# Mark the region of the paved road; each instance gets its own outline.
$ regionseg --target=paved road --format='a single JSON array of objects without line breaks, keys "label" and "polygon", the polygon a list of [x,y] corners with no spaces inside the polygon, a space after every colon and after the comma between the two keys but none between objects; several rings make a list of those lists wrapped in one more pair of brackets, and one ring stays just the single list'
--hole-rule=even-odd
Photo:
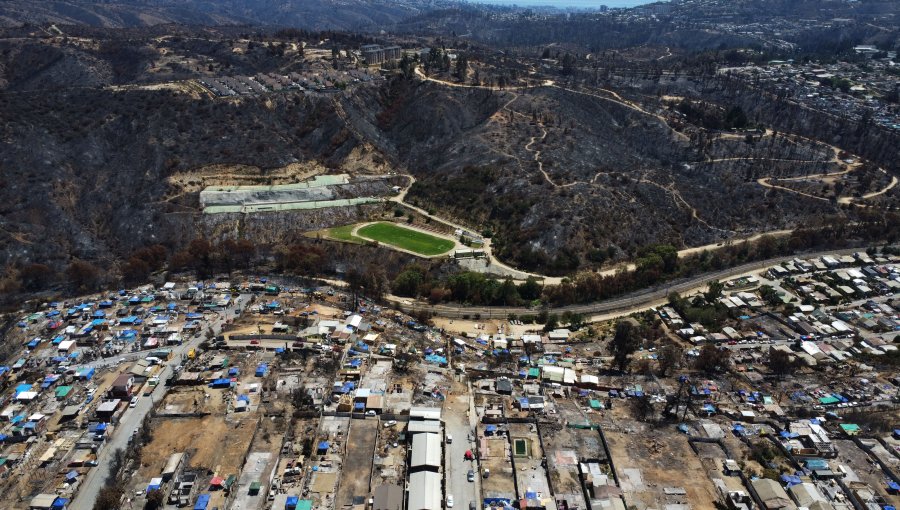
[{"label": "paved road", "polygon": [[[91,510],[100,491],[104,486],[110,470],[110,462],[116,449],[126,449],[131,436],[141,425],[145,417],[164,396],[168,388],[164,383],[172,373],[175,366],[182,363],[182,355],[201,344],[205,335],[200,334],[173,349],[172,358],[165,365],[159,376],[160,381],[149,398],[145,396],[139,397],[137,406],[126,410],[115,427],[111,438],[100,451],[97,459],[98,465],[87,474],[79,491],[69,507],[73,510]],[[250,294],[243,294],[208,325],[214,335],[219,334],[224,324],[244,309],[250,300]]]},{"label": "paved road", "polygon": [[[705,287],[710,280],[725,280],[751,272],[761,270],[797,258],[812,258],[830,254],[845,255],[861,250],[861,249],[831,250],[809,253],[802,253],[750,263],[728,269],[708,273],[694,277],[672,281],[665,284],[635,292],[619,298],[583,304],[579,304],[547,309],[549,313],[560,314],[566,312],[576,313],[588,317],[594,315],[615,312],[631,312],[647,308],[666,299],[671,292],[686,293],[695,289]],[[452,318],[474,317],[478,315],[481,319],[506,318],[511,315],[532,315],[538,313],[541,309],[521,307],[470,307],[450,304],[432,305],[425,302],[394,296],[387,296],[387,300],[400,309],[407,312],[429,312],[436,316]]]},{"label": "paved road", "polygon": [[[465,450],[475,450],[473,441],[469,441],[469,435],[473,429],[474,411],[471,400],[471,393],[465,391],[465,385],[454,383],[454,393],[444,402],[442,416],[444,420],[447,433],[452,435],[453,443],[445,445],[445,470],[446,492],[454,496],[454,507],[463,510],[468,510],[470,502],[474,502],[476,507],[480,510],[479,497],[479,488],[480,480],[477,476],[478,470],[474,461],[465,461]],[[475,482],[469,482],[466,475],[470,469],[476,472]],[[469,416],[465,415],[469,410]]]}]

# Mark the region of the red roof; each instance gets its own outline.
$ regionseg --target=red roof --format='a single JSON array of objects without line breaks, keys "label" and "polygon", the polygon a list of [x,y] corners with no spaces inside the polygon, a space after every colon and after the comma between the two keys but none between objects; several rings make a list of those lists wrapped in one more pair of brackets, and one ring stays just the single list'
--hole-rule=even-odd
[{"label": "red roof", "polygon": [[212,486],[222,486],[224,483],[224,479],[220,477],[216,476],[215,478],[214,476],[210,482],[211,487]]}]

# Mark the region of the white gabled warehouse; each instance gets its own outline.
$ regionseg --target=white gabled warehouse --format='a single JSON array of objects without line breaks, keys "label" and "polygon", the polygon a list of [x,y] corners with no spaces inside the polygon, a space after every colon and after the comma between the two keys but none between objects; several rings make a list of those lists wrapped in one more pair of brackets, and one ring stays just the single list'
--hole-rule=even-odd
[{"label": "white gabled warehouse", "polygon": [[439,434],[427,433],[421,433],[413,436],[412,448],[410,466],[411,469],[423,467],[429,467],[440,468],[441,464],[441,440]]},{"label": "white gabled warehouse", "polygon": [[421,471],[409,474],[409,494],[407,510],[442,510],[442,500],[441,475],[437,473],[426,471]]}]

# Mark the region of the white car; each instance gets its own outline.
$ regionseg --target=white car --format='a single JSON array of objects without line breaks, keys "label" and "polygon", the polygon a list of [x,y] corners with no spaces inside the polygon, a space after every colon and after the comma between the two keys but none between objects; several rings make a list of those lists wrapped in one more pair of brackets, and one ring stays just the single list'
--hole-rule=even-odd
[{"label": "white car", "polygon": [[447,496],[446,505],[447,508],[452,508],[454,505],[454,500],[452,494],[448,494]]},{"label": "white car", "polygon": [[138,397],[135,396],[134,398],[133,396],[129,404],[129,408],[134,408],[137,406],[138,402]]}]

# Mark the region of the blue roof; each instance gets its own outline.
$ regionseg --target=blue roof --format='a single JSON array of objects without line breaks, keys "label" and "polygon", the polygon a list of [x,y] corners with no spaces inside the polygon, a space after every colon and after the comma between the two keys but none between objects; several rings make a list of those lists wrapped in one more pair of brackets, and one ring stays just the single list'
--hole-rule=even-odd
[{"label": "blue roof", "polygon": [[487,425],[485,429],[486,431],[491,432],[495,432],[497,429],[496,425]]},{"label": "blue roof", "polygon": [[327,450],[329,446],[329,445],[328,441],[321,441],[318,445],[318,449],[321,450]]},{"label": "blue roof", "polygon": [[65,508],[67,504],[68,504],[70,500],[66,498],[57,497],[54,501],[51,506],[53,508]]}]

